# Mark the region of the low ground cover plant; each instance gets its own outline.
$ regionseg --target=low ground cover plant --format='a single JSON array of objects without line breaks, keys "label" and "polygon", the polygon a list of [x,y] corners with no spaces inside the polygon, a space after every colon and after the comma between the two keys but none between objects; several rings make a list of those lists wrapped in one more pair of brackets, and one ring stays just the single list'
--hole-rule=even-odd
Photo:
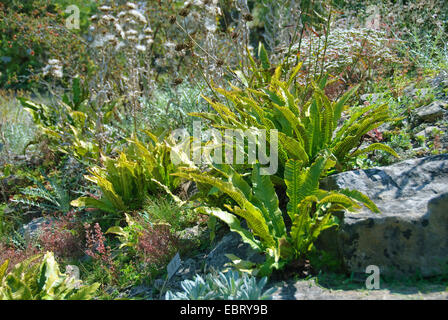
[{"label": "low ground cover plant", "polygon": [[174,292],[168,291],[165,296],[165,300],[269,300],[274,292],[273,288],[263,291],[267,281],[266,276],[257,282],[256,277],[251,277],[246,274],[241,276],[235,271],[229,271],[225,273],[221,272],[217,276],[213,274],[208,274],[205,279],[198,275],[192,280],[184,280],[181,284],[183,291],[172,293]]}]

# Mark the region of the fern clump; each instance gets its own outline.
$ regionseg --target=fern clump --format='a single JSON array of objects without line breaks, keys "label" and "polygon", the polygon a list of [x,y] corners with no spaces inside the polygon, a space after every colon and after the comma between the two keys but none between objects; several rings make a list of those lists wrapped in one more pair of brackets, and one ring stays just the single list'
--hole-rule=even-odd
[{"label": "fern clump", "polygon": [[[212,172],[204,173],[193,170],[188,170],[176,173],[176,175],[201,184],[209,185],[230,197],[236,205],[224,204],[224,208],[204,206],[197,208],[198,212],[210,215],[221,220],[229,226],[230,230],[240,234],[244,242],[248,243],[253,249],[265,253],[266,261],[260,265],[243,262],[236,256],[234,260],[238,260],[240,265],[253,274],[262,275],[268,275],[275,269],[280,269],[291,260],[303,258],[312,251],[313,244],[323,230],[337,225],[337,221],[333,213],[342,210],[355,211],[362,204],[375,212],[380,212],[373,202],[365,195],[355,190],[326,191],[319,188],[319,180],[326,168],[332,166],[334,162],[327,152],[317,158],[310,167],[305,167],[301,160],[289,160],[286,164],[284,184],[288,187],[286,193],[289,199],[287,213],[292,223],[291,227],[287,228],[282,212],[279,207],[279,200],[270,177],[260,174],[260,164],[254,165],[250,177],[250,183],[230,165],[224,165],[216,168],[222,177],[215,177]],[[241,218],[247,222],[248,229],[241,227]],[[206,192],[205,198],[211,192]]]},{"label": "fern clump", "polygon": [[100,189],[102,194],[99,199],[91,197],[81,197],[71,202],[74,207],[87,207],[99,209],[112,215],[121,212],[142,208],[149,194],[153,194],[162,189],[174,190],[180,185],[180,179],[172,175],[178,168],[181,164],[174,164],[171,160],[172,154],[182,152],[181,150],[174,150],[174,142],[170,140],[172,137],[157,137],[148,131],[144,131],[151,141],[145,144],[135,138],[129,140],[130,145],[125,152],[121,152],[117,157],[113,157],[101,156],[102,165],[89,168],[90,175],[85,176],[86,179],[97,185]]},{"label": "fern clump", "polygon": [[[317,83],[303,84],[295,80],[301,68],[301,63],[290,70],[282,64],[274,67],[268,60],[261,44],[259,52],[262,62],[258,64],[251,58],[251,75],[246,77],[239,73],[245,86],[243,89],[232,86],[231,90],[215,88],[215,92],[225,98],[226,102],[222,103],[213,99],[205,98],[217,113],[191,113],[191,115],[203,118],[219,129],[234,129],[251,130],[255,128],[269,131],[274,129],[278,131],[278,153],[280,168],[278,175],[282,177],[286,162],[290,159],[301,161],[305,167],[309,167],[322,151],[329,151],[336,160],[332,166],[341,171],[347,167],[349,160],[363,153],[369,153],[375,150],[381,150],[398,157],[395,151],[385,144],[373,143],[361,149],[366,134],[386,122],[394,120],[391,116],[388,105],[369,105],[354,113],[350,114],[346,121],[340,126],[341,115],[347,110],[347,104],[356,92],[359,86],[353,87],[335,101],[331,101],[324,92],[328,82],[328,76],[322,76]],[[266,140],[271,143],[269,133]]]}]

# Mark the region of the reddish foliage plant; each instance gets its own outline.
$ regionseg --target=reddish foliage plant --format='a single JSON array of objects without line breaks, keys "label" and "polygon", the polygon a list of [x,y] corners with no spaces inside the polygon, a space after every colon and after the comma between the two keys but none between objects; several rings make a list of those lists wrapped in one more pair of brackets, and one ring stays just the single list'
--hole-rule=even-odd
[{"label": "reddish foliage plant", "polygon": [[157,225],[151,226],[145,230],[139,238],[138,245],[138,250],[143,256],[145,262],[151,264],[156,267],[161,267],[165,266],[179,249],[179,241],[171,232],[168,225]]},{"label": "reddish foliage plant", "polygon": [[52,219],[50,223],[44,226],[41,231],[38,242],[44,250],[54,252],[56,256],[63,258],[72,257],[78,257],[82,252],[82,244],[84,237],[82,226],[78,221],[74,212],[69,212],[68,214],[59,216]]},{"label": "reddish foliage plant", "polygon": [[115,274],[115,269],[113,264],[110,246],[105,246],[106,239],[101,229],[100,225],[97,222],[93,227],[93,231],[91,226],[87,224],[84,225],[86,234],[86,248],[85,253],[89,256],[93,258],[94,260],[99,261],[102,266],[109,271]]}]

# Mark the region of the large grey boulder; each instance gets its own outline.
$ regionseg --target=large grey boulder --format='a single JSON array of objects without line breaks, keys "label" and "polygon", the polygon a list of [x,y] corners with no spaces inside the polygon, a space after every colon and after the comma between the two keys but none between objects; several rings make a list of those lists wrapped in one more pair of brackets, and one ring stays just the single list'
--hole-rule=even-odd
[{"label": "large grey boulder", "polygon": [[206,257],[205,262],[207,266],[213,269],[218,270],[223,270],[227,264],[232,261],[226,257],[226,254],[232,254],[243,260],[250,261],[256,263],[260,263],[264,262],[264,258],[261,254],[254,250],[247,244],[243,242],[240,235],[234,232],[230,232],[230,233],[224,236],[216,245]]},{"label": "large grey boulder", "polygon": [[430,104],[425,106],[420,107],[414,111],[417,117],[417,121],[430,122],[434,122],[437,120],[442,118],[445,112],[446,112],[444,108],[446,108],[446,103],[442,101],[435,101]]},{"label": "large grey boulder", "polygon": [[39,236],[43,228],[51,224],[52,222],[51,218],[43,217],[37,217],[39,218],[35,218],[30,222],[26,224],[25,224],[19,229],[19,233],[24,237],[24,239],[28,241],[37,239]]},{"label": "large grey boulder", "polygon": [[401,276],[420,273],[423,277],[448,273],[448,154],[417,159],[408,160],[390,166],[346,172],[325,178],[321,186],[326,189],[336,189],[343,188],[356,189],[368,195],[381,210],[381,214],[375,214],[364,208],[356,213],[346,213],[338,231],[331,231],[324,233],[319,245],[324,249],[337,253],[343,261],[347,271],[364,273],[368,265],[377,265],[383,275]]}]

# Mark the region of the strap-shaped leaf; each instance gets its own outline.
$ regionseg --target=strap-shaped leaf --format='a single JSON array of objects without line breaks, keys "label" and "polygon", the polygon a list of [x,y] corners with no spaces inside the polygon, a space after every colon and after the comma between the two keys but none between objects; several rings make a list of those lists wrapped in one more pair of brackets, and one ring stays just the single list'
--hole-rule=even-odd
[{"label": "strap-shaped leaf", "polygon": [[292,73],[291,74],[287,82],[288,86],[290,86],[294,80],[296,76],[300,70],[302,66],[303,62],[301,62],[295,66]]},{"label": "strap-shaped leaf", "polygon": [[289,199],[287,206],[287,212],[292,220],[298,213],[299,195],[300,174],[302,167],[302,162],[300,161],[290,160],[286,163],[284,176],[287,189],[286,193]]},{"label": "strap-shaped leaf", "polygon": [[259,56],[264,70],[268,70],[271,66],[271,64],[270,64],[267,52],[262,42],[259,43],[258,54]]},{"label": "strap-shaped leaf", "polygon": [[302,144],[301,144],[296,140],[288,136],[287,136],[280,132],[278,132],[278,138],[281,146],[289,153],[290,157],[294,159],[295,160],[300,160],[304,162],[302,163],[308,163],[309,159],[307,154]]},{"label": "strap-shaped leaf", "polygon": [[100,286],[100,283],[92,283],[94,284],[88,286],[84,286],[75,292],[76,291],[71,291],[75,294],[71,294],[66,297],[67,300],[90,300]]},{"label": "strap-shaped leaf", "polygon": [[351,209],[352,207],[359,208],[361,207],[354,201],[354,200],[347,196],[343,194],[336,192],[328,192],[326,196],[319,200],[319,205],[325,204],[328,203],[339,204],[343,206],[343,207],[347,209]]},{"label": "strap-shaped leaf", "polygon": [[344,106],[349,99],[358,89],[360,85],[356,85],[346,92],[343,95],[336,103],[334,107],[334,118],[333,116],[334,122],[334,127],[336,127],[339,120],[341,116]]},{"label": "strap-shaped leaf", "polygon": [[272,222],[274,229],[276,238],[280,238],[284,236],[286,231],[285,226],[283,219],[281,210],[279,208],[279,203],[278,198],[273,185],[269,176],[267,175],[260,175],[260,165],[258,164],[253,167],[252,178],[253,190],[255,198],[261,201],[268,212],[268,221]]},{"label": "strap-shaped leaf", "polygon": [[226,211],[224,211],[218,208],[204,207],[200,207],[195,210],[200,213],[210,215],[215,217],[219,219],[228,225],[231,231],[238,233],[242,238],[243,241],[251,246],[254,250],[261,251],[262,247],[260,241],[256,240],[251,232],[241,226],[240,222],[236,216]]},{"label": "strap-shaped leaf", "polygon": [[399,156],[392,148],[387,145],[380,143],[374,143],[363,149],[355,151],[356,152],[351,153],[350,157],[354,157],[364,153],[368,153],[373,151],[375,150],[379,150],[384,151],[388,153],[393,155],[394,157],[399,158]]},{"label": "strap-shaped leaf", "polygon": [[0,267],[0,284],[1,286],[1,282],[5,275],[8,268],[9,262],[9,260],[4,261],[3,263]]},{"label": "strap-shaped leaf", "polygon": [[361,203],[373,212],[376,213],[380,213],[380,211],[373,201],[366,195],[361,192],[357,190],[354,190],[342,189],[337,191]]},{"label": "strap-shaped leaf", "polygon": [[112,204],[107,202],[105,199],[101,200],[96,199],[88,197],[81,197],[72,201],[70,204],[75,207],[83,207],[100,209],[101,210],[110,213],[116,213],[117,210],[116,210]]},{"label": "strap-shaped leaf", "polygon": [[220,179],[202,173],[188,172],[178,172],[173,174],[174,175],[190,180],[212,185],[228,195],[234,200],[236,201],[240,208],[236,207],[235,209],[235,213],[246,219],[249,226],[253,229],[254,233],[260,237],[263,241],[269,245],[274,245],[274,240],[270,232],[266,221],[263,216],[261,211],[250,202],[239,189],[235,188],[231,183],[223,181]]}]

